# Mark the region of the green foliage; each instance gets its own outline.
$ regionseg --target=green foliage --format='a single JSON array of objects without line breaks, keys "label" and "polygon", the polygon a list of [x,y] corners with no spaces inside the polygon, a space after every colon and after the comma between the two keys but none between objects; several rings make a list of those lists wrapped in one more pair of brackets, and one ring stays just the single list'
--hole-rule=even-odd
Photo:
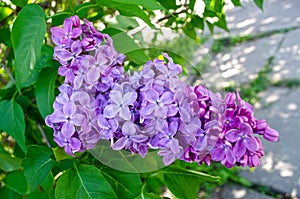
[{"label": "green foliage", "polygon": [[16,19],[13,25],[12,32],[12,42],[14,50],[16,61],[16,83],[19,90],[23,87],[30,77],[34,69],[37,60],[40,54],[46,29],[45,19],[45,15],[42,9],[38,6],[34,4],[31,4],[24,7],[19,14]]},{"label": "green foliage", "polygon": [[[196,164],[185,164],[179,161],[168,167],[161,169],[162,161],[152,154],[148,156],[142,161],[129,153],[107,153],[104,158],[109,159],[111,164],[119,166],[119,172],[102,164],[90,155],[93,151],[76,154],[75,158],[68,156],[53,140],[53,131],[45,126],[45,117],[53,111],[53,102],[56,95],[58,85],[62,84],[62,79],[57,77],[59,63],[53,59],[53,45],[51,41],[50,27],[62,25],[64,19],[76,14],[82,19],[85,18],[102,26],[102,31],[113,37],[115,48],[126,55],[126,62],[131,67],[137,69],[149,59],[157,57],[162,51],[166,51],[173,57],[175,62],[183,65],[185,74],[196,49],[206,38],[200,38],[200,34],[206,27],[213,33],[215,26],[227,31],[226,17],[223,0],[204,0],[205,8],[203,14],[195,12],[197,2],[193,0],[182,2],[174,0],[90,0],[68,1],[40,0],[34,1],[20,0],[0,1],[0,54],[1,64],[0,75],[1,79],[0,90],[0,198],[26,198],[31,199],[56,198],[123,198],[150,199],[161,198],[162,191],[168,189],[178,198],[197,198],[199,189],[208,190],[233,178],[237,174],[231,173],[222,167],[200,167]],[[144,45],[144,41],[127,33],[139,26],[141,21],[159,32],[164,26],[180,34],[184,33],[192,39],[185,37],[180,37],[171,41],[161,42],[158,47]],[[261,84],[265,73],[261,73],[255,85]],[[241,6],[240,0],[231,0],[235,6]],[[263,0],[253,0],[262,9]],[[216,18],[216,22],[212,23],[210,18]],[[98,150],[108,150],[104,146]],[[194,68],[201,70],[201,65]],[[290,85],[299,84],[291,81]],[[155,15],[160,11],[160,16]]]},{"label": "green foliage", "polygon": [[40,72],[35,91],[37,103],[38,108],[43,118],[45,118],[45,117],[53,112],[53,104],[55,97],[55,82],[57,75],[57,70],[47,67],[49,68],[45,68]]},{"label": "green foliage", "polygon": [[79,199],[92,198],[98,199],[96,198],[103,199],[113,199],[118,197],[110,185],[100,172],[95,166],[89,165],[81,165],[77,168],[76,164],[74,168],[67,171],[58,179],[55,191],[56,198],[66,199],[73,198]]},{"label": "green foliage", "polygon": [[13,100],[4,100],[0,102],[0,120],[4,122],[0,122],[0,129],[1,129],[6,132],[14,138],[20,147],[24,152],[26,151],[25,140],[25,126],[24,113],[20,105],[17,103],[12,99]]}]

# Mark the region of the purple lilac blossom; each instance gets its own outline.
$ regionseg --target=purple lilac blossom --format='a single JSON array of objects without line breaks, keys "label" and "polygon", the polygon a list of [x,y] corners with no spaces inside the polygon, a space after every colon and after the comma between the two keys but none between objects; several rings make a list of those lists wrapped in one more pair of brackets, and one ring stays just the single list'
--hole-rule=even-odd
[{"label": "purple lilac blossom", "polygon": [[213,161],[220,162],[230,169],[233,165],[255,167],[260,165],[260,159],[264,154],[262,143],[258,136],[275,143],[279,136],[277,131],[269,127],[265,120],[259,120],[254,117],[253,107],[239,97],[239,93],[228,93],[223,100],[220,94],[212,92],[204,86],[190,86],[179,79],[182,69],[180,65],[174,63],[171,57],[163,52],[163,59],[156,59],[145,64],[140,71],[129,72],[125,73],[123,66],[125,57],[114,49],[113,42],[109,35],[103,34],[95,29],[92,23],[86,20],[82,23],[76,15],[64,20],[63,28],[59,27],[51,27],[52,40],[55,45],[54,57],[61,65],[58,70],[59,74],[65,77],[65,81],[59,88],[60,93],[53,104],[54,112],[45,118],[46,124],[53,129],[55,142],[71,156],[76,152],[81,152],[93,148],[101,138],[110,141],[112,150],[127,150],[134,154],[138,153],[143,159],[150,149],[156,149],[162,158],[165,165],[169,165],[177,159],[192,162],[204,163],[208,165]]}]

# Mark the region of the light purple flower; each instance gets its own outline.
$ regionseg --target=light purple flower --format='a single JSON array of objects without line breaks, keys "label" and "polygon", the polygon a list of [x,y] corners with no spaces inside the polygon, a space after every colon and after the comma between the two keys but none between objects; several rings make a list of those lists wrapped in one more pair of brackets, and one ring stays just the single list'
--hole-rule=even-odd
[{"label": "light purple flower", "polygon": [[235,129],[232,129],[227,132],[225,136],[225,138],[231,142],[236,142],[234,147],[233,150],[234,153],[237,158],[241,158],[246,152],[247,149],[252,152],[254,152],[258,150],[259,149],[259,145],[254,137],[252,137],[253,132],[252,131],[251,127],[247,124],[241,124],[239,130]]},{"label": "light purple flower", "polygon": [[122,95],[122,93],[118,91],[115,91],[110,93],[110,98],[112,102],[113,103],[104,108],[104,117],[108,118],[112,118],[118,115],[123,119],[126,120],[130,120],[131,116],[130,110],[129,109],[129,105],[133,105],[133,103],[136,99],[137,97],[137,93],[133,91],[134,92],[129,92]]}]

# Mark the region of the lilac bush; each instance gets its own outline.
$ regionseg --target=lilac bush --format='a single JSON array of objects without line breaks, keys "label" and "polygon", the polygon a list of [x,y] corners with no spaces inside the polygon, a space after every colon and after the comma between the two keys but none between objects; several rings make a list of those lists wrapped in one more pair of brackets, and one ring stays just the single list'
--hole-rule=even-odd
[{"label": "lilac bush", "polygon": [[163,59],[156,59],[145,64],[140,71],[125,72],[123,67],[125,56],[115,51],[110,35],[103,34],[96,30],[91,22],[85,20],[82,24],[77,16],[73,16],[65,20],[63,28],[57,27],[50,28],[55,46],[54,57],[61,65],[59,69],[59,75],[65,77],[64,82],[59,88],[60,93],[53,104],[54,112],[46,118],[46,124],[54,130],[54,139],[60,147],[64,147],[66,152],[73,157],[75,152],[81,152],[93,148],[101,138],[110,142],[112,150],[127,150],[134,154],[138,153],[142,158],[146,156],[149,150],[157,150],[166,166],[178,159],[191,162],[205,163],[209,165],[212,161],[220,162],[230,169],[233,165],[255,167],[260,165],[260,159],[264,154],[262,143],[258,136],[275,143],[278,139],[278,132],[268,126],[265,120],[258,120],[254,117],[253,106],[241,99],[238,93],[228,93],[223,100],[220,94],[212,92],[204,86],[189,86],[178,78],[182,71],[180,65],[174,63],[171,57],[163,52]]}]

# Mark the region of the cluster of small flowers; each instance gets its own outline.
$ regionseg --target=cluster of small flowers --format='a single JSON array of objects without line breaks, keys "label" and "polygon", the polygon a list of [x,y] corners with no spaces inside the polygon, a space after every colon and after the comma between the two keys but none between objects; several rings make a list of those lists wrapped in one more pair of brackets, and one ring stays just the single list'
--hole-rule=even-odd
[{"label": "cluster of small flowers", "polygon": [[54,112],[46,118],[46,124],[54,130],[54,138],[58,145],[65,148],[66,152],[71,155],[94,147],[100,139],[110,140],[112,149],[117,150],[125,149],[134,153],[139,153],[141,157],[145,157],[150,149],[158,149],[158,155],[163,156],[163,161],[166,166],[177,159],[193,162],[210,164],[211,160],[218,161],[228,167],[235,165],[252,167],[260,164],[259,160],[264,154],[262,144],[256,135],[261,135],[266,139],[274,142],[278,140],[278,132],[270,128],[264,120],[254,119],[252,106],[241,99],[238,94],[228,92],[224,101],[219,94],[212,92],[203,86],[189,86],[177,78],[182,71],[181,66],[175,63],[167,54],[163,54],[164,59],[156,59],[145,64],[141,70],[132,74],[124,72],[123,65],[124,55],[116,53],[110,37],[97,31],[87,19],[82,25],[77,15],[65,20],[63,28],[55,27],[51,28],[52,39],[56,46],[54,56],[62,65],[59,69],[59,74],[65,77],[65,83],[59,87],[60,94],[56,98],[54,105]]},{"label": "cluster of small flowers", "polygon": [[184,160],[189,161],[198,161],[199,163],[204,162],[209,165],[211,161],[219,161],[224,165],[230,169],[233,165],[255,167],[260,165],[260,159],[264,154],[262,143],[256,135],[262,135],[267,140],[271,142],[277,142],[279,135],[277,131],[269,127],[265,120],[257,120],[254,116],[253,108],[251,105],[240,98],[239,93],[227,93],[223,102],[221,101],[219,113],[213,112],[214,118],[207,123],[213,123],[213,129],[217,139],[213,140],[214,144],[207,155],[198,157],[192,145],[185,153]]},{"label": "cluster of small flowers", "polygon": [[[101,138],[101,129],[98,124],[96,114],[99,100],[98,93],[109,91],[116,81],[124,76],[124,72],[123,63],[125,56],[116,52],[113,46],[110,36],[99,32],[95,29],[92,23],[86,20],[81,25],[80,20],[77,16],[73,16],[64,20],[63,28],[53,26],[50,30],[52,34],[52,40],[56,46],[54,50],[54,57],[61,65],[58,71],[59,75],[64,76],[65,80],[64,84],[59,87],[60,94],[56,98],[53,106],[55,111],[46,118],[46,124],[54,130],[54,139],[60,147],[64,147],[66,152],[73,156],[74,152],[79,152],[93,147]],[[104,97],[108,98],[108,94]]]}]

